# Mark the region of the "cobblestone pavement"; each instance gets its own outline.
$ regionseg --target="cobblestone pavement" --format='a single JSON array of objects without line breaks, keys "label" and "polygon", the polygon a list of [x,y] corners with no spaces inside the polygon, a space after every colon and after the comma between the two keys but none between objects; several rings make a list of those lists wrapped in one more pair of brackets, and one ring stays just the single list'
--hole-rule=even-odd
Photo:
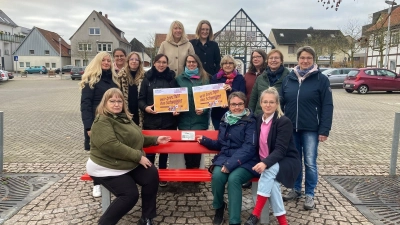
[{"label": "cobblestone pavement", "polygon": [[[49,78],[43,75],[29,75],[27,79],[18,77],[7,82],[0,82],[0,111],[4,111],[4,172],[9,173],[62,173],[66,176],[22,208],[19,212],[3,224],[10,225],[35,224],[94,224],[101,215],[100,198],[91,197],[91,183],[79,181],[79,176],[85,172],[85,165],[88,155],[83,149],[83,132],[79,109],[80,93],[77,82],[69,79]],[[334,122],[332,131],[328,141],[320,144],[318,161],[320,173],[319,182],[316,191],[316,209],[311,211],[303,210],[303,200],[285,203],[289,224],[372,224],[335,189],[320,176],[327,175],[388,175],[393,127],[394,113],[400,111],[400,93],[374,93],[365,95],[349,94],[341,89],[334,89]],[[202,183],[198,185],[170,183],[166,189],[160,188],[158,200],[158,216],[155,220],[159,225],[174,224],[211,224],[214,211],[211,206],[212,196],[209,183]],[[136,224],[140,216],[140,199],[138,205],[120,221],[120,225]],[[253,207],[249,190],[245,190],[243,194],[242,222],[248,217]],[[277,224],[276,219],[271,215],[271,225]],[[399,166],[396,174],[400,173]]]}]

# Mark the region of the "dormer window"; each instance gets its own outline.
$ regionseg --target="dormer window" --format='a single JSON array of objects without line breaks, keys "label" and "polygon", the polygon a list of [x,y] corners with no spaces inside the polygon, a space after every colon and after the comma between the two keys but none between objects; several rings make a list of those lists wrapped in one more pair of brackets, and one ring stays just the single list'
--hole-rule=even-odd
[{"label": "dormer window", "polygon": [[284,37],[284,34],[282,33],[280,33],[280,37]]},{"label": "dormer window", "polygon": [[307,34],[307,38],[308,36],[310,39],[311,35],[312,34]]},{"label": "dormer window", "polygon": [[121,32],[121,38],[124,38],[124,32]]},{"label": "dormer window", "polygon": [[333,38],[335,38],[335,35],[333,34],[329,35]]}]

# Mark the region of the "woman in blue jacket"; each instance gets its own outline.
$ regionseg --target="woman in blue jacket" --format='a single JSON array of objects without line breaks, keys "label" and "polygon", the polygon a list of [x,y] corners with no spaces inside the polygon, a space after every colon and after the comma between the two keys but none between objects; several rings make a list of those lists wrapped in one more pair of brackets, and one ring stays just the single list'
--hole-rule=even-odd
[{"label": "woman in blue jacket", "polygon": [[[211,84],[224,83],[224,87],[228,96],[233,92],[239,91],[245,93],[246,91],[245,81],[243,75],[238,73],[237,69],[236,71],[237,64],[234,58],[230,55],[225,55],[221,60],[220,64],[221,68],[215,75],[213,75],[210,81]],[[220,125],[221,119],[228,110],[227,108],[220,107],[216,107],[211,110],[211,119],[215,130],[218,130]]]},{"label": "woman in blue jacket", "polygon": [[258,153],[256,149],[257,138],[256,131],[256,121],[252,112],[244,106],[247,100],[244,92],[232,92],[228,98],[229,110],[223,116],[219,129],[218,140],[212,140],[209,138],[202,136],[197,137],[198,142],[211,150],[219,150],[220,152],[214,157],[212,165],[209,170],[212,172],[212,179],[211,183],[212,191],[214,197],[213,202],[213,206],[216,210],[215,215],[213,220],[213,224],[223,224],[223,219],[224,211],[227,205],[224,201],[225,184],[228,183],[229,217],[229,224],[241,224],[242,190],[242,184],[254,177],[259,175],[251,168],[259,162]]},{"label": "woman in blue jacket", "polygon": [[[282,83],[282,87],[280,91],[281,101],[281,105],[284,110],[285,115],[290,119],[293,125],[293,138],[300,155],[300,159],[304,158],[305,174],[305,196],[304,209],[311,210],[315,208],[314,197],[314,190],[318,182],[317,156],[318,154],[318,144],[327,140],[331,129],[333,114],[333,102],[329,79],[319,71],[318,65],[314,63],[316,56],[314,49],[309,46],[298,48],[297,55],[298,64],[290,74],[286,76]],[[294,187],[287,195],[282,198],[285,200],[291,200],[301,197],[301,188],[303,175],[300,173],[295,183]]]}]

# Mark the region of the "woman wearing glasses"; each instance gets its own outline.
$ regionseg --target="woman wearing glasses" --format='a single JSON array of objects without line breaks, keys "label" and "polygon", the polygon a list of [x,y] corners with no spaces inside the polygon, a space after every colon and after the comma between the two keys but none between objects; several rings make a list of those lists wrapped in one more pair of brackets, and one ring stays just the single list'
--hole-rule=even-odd
[{"label": "woman wearing glasses", "polygon": [[[192,87],[209,84],[209,78],[207,72],[204,70],[201,62],[197,55],[188,55],[186,58],[186,65],[183,73],[176,78],[177,83],[179,87],[188,87],[189,111],[187,112],[181,112],[178,118],[178,130],[208,130],[209,120],[208,115],[209,109],[199,109],[195,108]],[[200,168],[201,154],[184,154],[184,157],[187,169]]]},{"label": "woman wearing glasses", "polygon": [[[85,141],[84,146],[85,150],[90,150],[90,140],[91,128],[94,120],[95,114],[96,109],[100,102],[105,92],[110,88],[119,87],[119,83],[114,69],[112,59],[110,54],[106,52],[99,52],[89,64],[86,68],[80,83],[81,93],[81,104],[80,106],[81,114],[84,130]],[[94,197],[101,197],[101,188],[99,184],[94,181],[93,194]]]},{"label": "woman wearing glasses", "polygon": [[139,54],[135,52],[131,52],[126,59],[125,65],[118,74],[118,78],[121,86],[121,90],[124,96],[124,98],[127,102],[126,103],[131,114],[133,114],[132,120],[140,127],[142,127],[143,120],[143,116],[141,111],[139,111],[138,104],[138,99],[141,83],[144,77],[144,71],[142,62]]},{"label": "woman wearing glasses", "polygon": [[[279,91],[281,88],[283,79],[289,74],[289,70],[283,66],[283,54],[279,50],[273,49],[267,55],[267,67],[260,76],[258,76],[252,89],[249,101],[249,108],[253,111],[256,116],[261,114],[262,110],[260,104],[260,97],[262,92],[270,87],[275,87]],[[251,90],[246,90],[249,91]]]},{"label": "woman wearing glasses", "polygon": [[227,205],[224,201],[225,186],[228,182],[228,197],[229,225],[241,224],[242,190],[242,184],[253,177],[259,175],[251,168],[259,162],[258,153],[256,149],[257,140],[256,129],[256,120],[251,111],[245,107],[246,101],[246,95],[242,92],[232,92],[228,98],[228,105],[229,110],[223,116],[219,127],[218,140],[213,140],[202,135],[197,136],[198,142],[211,150],[216,150],[220,151],[212,161],[213,163],[209,170],[212,174],[211,188],[214,197],[213,202],[213,208],[216,209],[213,224],[218,225],[222,224],[224,220],[223,216]]},{"label": "woman wearing glasses", "polygon": [[113,51],[114,64],[114,68],[117,73],[125,66],[126,60],[125,62],[126,57],[126,53],[125,49],[121,48],[115,48]]},{"label": "woman wearing glasses", "polygon": [[[243,75],[239,74],[237,70],[236,71],[237,64],[234,58],[230,55],[227,55],[222,58],[220,63],[221,69],[216,74],[212,76],[210,83],[213,84],[220,83],[224,83],[224,88],[228,96],[233,92],[239,91],[245,93],[246,91],[245,85],[245,81]],[[227,108],[217,107],[212,109],[211,114],[211,119],[215,130],[218,130],[224,115],[228,110]]]},{"label": "woman wearing glasses", "polygon": [[267,67],[267,55],[265,51],[261,49],[257,49],[252,52],[251,57],[250,65],[248,70],[244,77],[246,82],[246,96],[250,101],[251,92],[256,80],[258,76],[262,74]]},{"label": "woman wearing glasses", "polygon": [[[143,130],[177,130],[177,121],[176,116],[180,114],[178,112],[166,113],[157,113],[154,109],[154,101],[153,90],[163,88],[173,88],[177,87],[175,79],[175,74],[168,66],[168,57],[163,54],[159,54],[155,56],[152,68],[144,74],[145,76],[141,84],[139,95],[139,107],[142,111],[144,115],[143,126]],[[167,167],[168,154],[160,154],[159,161],[159,169],[166,169]],[[154,165],[155,158],[155,154],[148,154],[147,157]],[[160,182],[160,186],[166,186],[166,182]]]}]

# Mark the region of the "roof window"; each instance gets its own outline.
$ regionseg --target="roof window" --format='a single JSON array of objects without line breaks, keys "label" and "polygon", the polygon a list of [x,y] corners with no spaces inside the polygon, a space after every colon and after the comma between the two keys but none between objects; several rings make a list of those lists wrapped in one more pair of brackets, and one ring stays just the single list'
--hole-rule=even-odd
[{"label": "roof window", "polygon": [[284,34],[282,33],[280,33],[280,37],[284,37]]}]

